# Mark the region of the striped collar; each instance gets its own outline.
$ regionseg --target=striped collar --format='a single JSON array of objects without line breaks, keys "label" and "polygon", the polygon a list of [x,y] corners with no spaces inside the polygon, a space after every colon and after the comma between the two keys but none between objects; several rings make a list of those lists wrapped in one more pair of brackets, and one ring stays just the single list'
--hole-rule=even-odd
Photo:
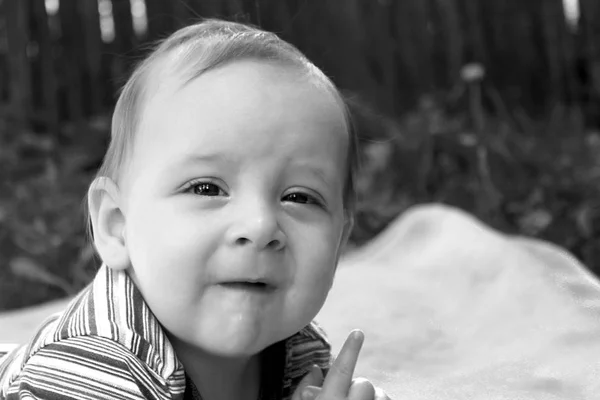
[{"label": "striped collar", "polygon": [[[99,270],[93,282],[70,302],[66,310],[50,323],[45,324],[27,351],[31,356],[39,349],[50,343],[81,336],[98,336],[110,339],[121,344],[173,388],[175,392],[183,391],[186,384],[184,369],[162,327],[145,302],[140,292],[126,272],[113,270],[103,265]],[[272,367],[284,366],[279,375],[282,385],[274,390],[282,395],[277,397],[285,399],[290,398],[296,386],[312,365],[316,364],[326,372],[331,361],[330,346],[318,325],[313,322],[293,336],[271,347],[280,351],[271,354],[280,354],[278,362],[268,364]]]},{"label": "striped collar", "polygon": [[168,379],[174,375],[183,375],[183,367],[177,358],[174,349],[164,332],[160,324],[148,307],[139,291],[128,274],[123,271],[118,271],[102,266],[93,282],[72,301],[57,322],[54,336],[51,341],[58,341],[78,336],[99,336],[113,340],[121,344],[163,379]]}]

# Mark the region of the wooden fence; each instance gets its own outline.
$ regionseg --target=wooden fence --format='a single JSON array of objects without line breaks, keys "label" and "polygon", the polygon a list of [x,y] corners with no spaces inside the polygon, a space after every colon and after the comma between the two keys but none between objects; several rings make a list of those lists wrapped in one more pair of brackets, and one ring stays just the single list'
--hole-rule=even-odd
[{"label": "wooden fence", "polygon": [[[137,0],[137,6],[145,6],[148,30],[136,33],[130,0],[0,0],[0,115],[37,124],[55,131],[64,121],[79,122],[111,111],[117,92],[135,61],[144,54],[143,46],[200,17],[220,17],[252,22],[275,32],[295,44],[330,75],[339,86],[358,93],[385,113],[398,114],[414,106],[423,95],[446,91],[459,83],[461,67],[469,62],[480,62],[487,70],[487,83],[495,88],[508,108],[520,107],[531,113],[544,112],[557,103],[583,106],[591,118],[600,104],[600,0],[580,0],[581,18],[577,27],[570,28],[565,21],[562,0],[176,0]],[[102,27],[112,25],[113,40],[102,40]]]}]

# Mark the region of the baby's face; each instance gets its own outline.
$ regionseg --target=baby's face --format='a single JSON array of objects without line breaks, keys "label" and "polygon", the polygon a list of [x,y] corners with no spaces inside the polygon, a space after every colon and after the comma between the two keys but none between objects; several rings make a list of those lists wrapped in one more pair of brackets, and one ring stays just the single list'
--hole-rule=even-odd
[{"label": "baby's face", "polygon": [[133,267],[131,273],[152,311],[171,335],[177,348],[187,346],[224,356],[243,356],[256,354],[269,345],[293,334],[311,321],[321,307],[331,286],[344,232],[343,193],[348,141],[343,109],[329,92],[312,84],[289,68],[255,61],[241,61],[211,71],[182,87],[179,82],[164,83],[148,101],[130,167],[125,178],[125,239]]}]

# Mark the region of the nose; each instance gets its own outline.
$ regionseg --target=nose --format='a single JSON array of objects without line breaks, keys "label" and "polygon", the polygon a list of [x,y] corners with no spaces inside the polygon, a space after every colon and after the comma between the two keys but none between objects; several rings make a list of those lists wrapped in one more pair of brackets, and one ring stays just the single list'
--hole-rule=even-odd
[{"label": "nose", "polygon": [[246,201],[233,213],[235,216],[228,233],[228,241],[231,246],[247,246],[256,248],[258,250],[267,250],[278,251],[283,249],[286,244],[286,237],[279,225],[276,211],[273,206],[264,201],[256,201],[252,204]]}]

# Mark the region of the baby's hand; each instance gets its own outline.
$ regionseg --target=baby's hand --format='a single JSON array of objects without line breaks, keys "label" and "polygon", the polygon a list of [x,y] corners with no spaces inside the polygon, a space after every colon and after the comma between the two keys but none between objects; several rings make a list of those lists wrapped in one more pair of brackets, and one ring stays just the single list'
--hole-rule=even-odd
[{"label": "baby's hand", "polygon": [[340,352],[333,364],[323,383],[323,376],[320,369],[316,367],[311,370],[301,381],[293,395],[293,400],[390,400],[388,396],[379,388],[375,388],[371,382],[363,378],[353,379],[354,370],[357,362],[359,353],[364,340],[364,334],[360,331],[353,331],[349,335]]}]

